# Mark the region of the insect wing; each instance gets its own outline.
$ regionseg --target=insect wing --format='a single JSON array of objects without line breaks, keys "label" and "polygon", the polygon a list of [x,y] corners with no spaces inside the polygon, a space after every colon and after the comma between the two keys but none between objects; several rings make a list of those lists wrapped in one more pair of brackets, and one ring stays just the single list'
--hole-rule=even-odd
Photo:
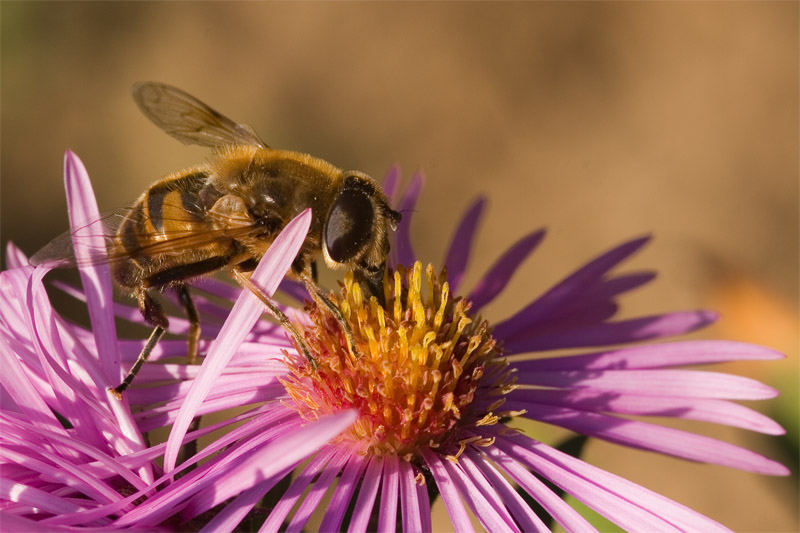
[{"label": "insect wing", "polygon": [[166,84],[155,82],[139,82],[132,87],[133,98],[143,113],[162,130],[184,143],[212,147],[218,147],[228,145],[252,145],[267,148],[266,144],[258,137],[250,126],[239,124],[218,112],[196,98],[177,88]]},{"label": "insect wing", "polygon": [[[37,266],[41,265],[54,268],[106,263],[110,261],[109,250],[113,248],[114,237],[117,229],[124,219],[126,210],[123,210],[107,214],[96,220],[90,222],[73,232],[68,231],[58,236],[33,255],[29,261],[31,265]],[[75,253],[76,245],[84,252],[79,259]],[[100,241],[103,245],[97,246]]]},{"label": "insect wing", "polygon": [[[161,218],[170,227],[179,229],[144,231],[137,232],[136,237],[139,246],[125,246],[121,244],[118,229],[123,222],[131,219],[130,210],[123,209],[106,215],[72,232],[66,232],[49,243],[30,258],[30,264],[35,266],[42,265],[51,268],[76,267],[98,264],[114,263],[122,261],[147,259],[162,256],[181,256],[192,251],[215,243],[221,240],[234,240],[261,235],[265,229],[248,218],[238,218],[234,216],[217,215],[217,219],[226,218],[225,225],[222,229],[199,229],[193,224],[199,220],[189,213]],[[76,247],[83,251],[79,257],[76,253]]]}]

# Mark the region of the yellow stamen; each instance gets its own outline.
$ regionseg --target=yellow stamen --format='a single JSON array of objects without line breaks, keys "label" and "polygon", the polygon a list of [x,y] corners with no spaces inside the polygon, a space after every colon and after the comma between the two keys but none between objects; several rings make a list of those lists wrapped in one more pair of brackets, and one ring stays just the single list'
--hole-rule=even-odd
[{"label": "yellow stamen", "polygon": [[357,350],[366,356],[356,359],[349,357],[346,339],[337,322],[312,302],[307,309],[311,323],[304,328],[304,337],[317,362],[315,369],[302,358],[287,357],[290,374],[282,380],[290,399],[286,402],[310,420],[344,408],[357,408],[361,414],[356,423],[339,438],[351,442],[364,453],[374,455],[395,455],[412,462],[427,448],[435,449],[456,462],[468,445],[482,445],[479,437],[463,438],[463,431],[499,422],[500,418],[516,412],[497,413],[505,393],[514,388],[515,379],[499,351],[486,322],[469,316],[470,304],[461,298],[452,299],[444,271],[437,276],[431,264],[425,268],[418,262],[409,268],[399,267],[384,278],[383,287],[387,305],[381,306],[373,295],[367,298],[351,273],[346,273],[340,297],[330,296],[350,325]]}]

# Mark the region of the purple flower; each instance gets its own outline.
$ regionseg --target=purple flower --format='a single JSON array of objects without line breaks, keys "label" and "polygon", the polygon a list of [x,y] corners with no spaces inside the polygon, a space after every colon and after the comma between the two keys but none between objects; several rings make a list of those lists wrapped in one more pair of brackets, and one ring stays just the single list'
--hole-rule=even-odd
[{"label": "purple flower", "polygon": [[[195,289],[210,296],[197,298],[203,322],[202,365],[147,364],[126,396],[140,431],[173,425],[166,443],[143,450],[150,460],[163,454],[163,476],[119,502],[97,502],[84,508],[47,509],[49,524],[195,528],[231,530],[254,509],[263,496],[303,461],[291,483],[263,521],[261,531],[302,529],[327,492],[332,490],[320,530],[394,530],[398,519],[403,530],[431,530],[428,486],[438,490],[457,531],[471,530],[470,510],[489,531],[546,530],[548,516],[568,530],[593,529],[543,478],[623,528],[634,530],[725,530],[723,526],[675,502],[509,428],[519,416],[565,427],[578,433],[660,453],[772,475],[787,475],[786,467],[750,451],[717,440],[617,415],[673,417],[730,425],[769,434],[784,432],[771,420],[730,400],[772,398],[777,391],[747,378],[677,367],[741,359],[776,359],[782,355],[763,347],[724,341],[692,341],[646,344],[640,342],[683,334],[713,322],[713,313],[694,311],[614,321],[617,296],[650,281],[652,273],[615,274],[611,271],[647,241],[641,238],[612,249],[570,275],[506,320],[490,325],[477,314],[502,291],[518,266],[540,244],[545,232],[532,232],[513,245],[463,298],[457,296],[485,202],[476,202],[462,220],[445,258],[446,274],[418,264],[411,243],[408,224],[423,180],[416,175],[396,206],[405,216],[397,232],[385,285],[386,308],[365,296],[349,274],[335,300],[352,328],[357,345],[352,352],[338,323],[324,309],[308,303],[305,312],[288,306],[286,311],[300,326],[317,365],[302,358],[287,337],[271,323],[258,320],[263,308],[251,294],[213,280],[201,280]],[[93,375],[96,390],[102,391],[120,377],[119,351],[124,362],[136,358],[143,341],[116,340],[110,313],[139,322],[135,307],[111,303],[108,272],[97,266],[83,271],[85,292],[62,288],[88,301],[93,329],[91,333],[72,326],[73,336],[108,373]],[[289,224],[261,262],[251,279],[267,293],[274,292],[305,236],[311,216],[307,211]],[[242,405],[249,409],[214,425],[187,433],[194,417]],[[176,462],[182,445],[224,427],[231,430],[182,463]],[[185,354],[185,340],[163,340],[151,356],[152,361]],[[92,198],[88,181],[81,181],[69,205]],[[395,168],[384,183],[388,196],[395,197],[400,173]],[[184,333],[188,325],[178,317],[170,317],[171,333]],[[547,515],[537,515],[513,485],[539,504]],[[305,293],[286,281],[281,288],[302,299]],[[72,483],[57,495],[86,495]],[[551,354],[561,349],[582,350],[576,355]],[[78,162],[68,153],[68,192],[71,164]],[[236,300],[231,311],[219,299]],[[37,337],[50,342],[49,330]]]}]

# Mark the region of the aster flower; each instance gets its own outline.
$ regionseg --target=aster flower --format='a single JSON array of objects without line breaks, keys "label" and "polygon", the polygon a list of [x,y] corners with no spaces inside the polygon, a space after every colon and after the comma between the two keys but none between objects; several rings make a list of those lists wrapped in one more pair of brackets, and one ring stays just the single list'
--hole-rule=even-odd
[{"label": "aster flower", "polygon": [[[202,343],[203,365],[147,364],[127,396],[141,431],[173,424],[168,440],[150,453],[164,454],[164,477],[130,497],[145,499],[123,513],[114,504],[88,512],[65,510],[57,524],[86,524],[88,518],[113,516],[113,526],[197,525],[202,518],[205,530],[232,530],[297,463],[308,458],[261,524],[261,530],[300,530],[334,485],[319,529],[338,530],[431,530],[429,492],[439,492],[456,530],[471,530],[470,510],[488,530],[547,530],[546,516],[537,515],[516,490],[515,484],[566,530],[591,530],[591,526],[544,483],[545,479],[627,530],[721,530],[721,525],[681,505],[509,428],[515,418],[526,417],[636,448],[773,475],[786,475],[785,467],[752,452],[713,439],[616,415],[669,416],[725,424],[770,434],[783,432],[772,420],[728,400],[772,398],[776,391],[746,378],[672,367],[741,359],[774,359],[781,355],[759,346],[720,341],[637,343],[686,333],[712,322],[713,313],[688,312],[614,321],[617,296],[650,281],[652,273],[612,274],[612,269],[646,242],[637,238],[602,255],[505,320],[490,326],[477,313],[501,292],[513,273],[543,238],[543,231],[526,235],[501,257],[466,297],[457,296],[484,203],[478,201],[462,219],[445,260],[446,274],[417,263],[409,236],[410,215],[422,185],[417,175],[397,205],[404,217],[396,238],[385,285],[386,307],[381,307],[347,276],[336,301],[351,325],[358,347],[351,353],[337,323],[313,304],[286,311],[299,323],[316,359],[316,369],[301,357],[275,325],[257,321],[260,310],[250,295],[211,279],[197,286],[213,298],[198,298],[204,333],[215,341]],[[179,446],[209,429],[186,433],[194,416],[248,404],[251,409],[212,428],[244,422],[183,463],[177,464]],[[288,265],[274,266],[297,252],[286,243],[303,241],[307,213],[290,225],[254,274],[253,281],[270,294]],[[184,340],[165,340],[150,357],[155,360],[185,353]],[[122,360],[134,359],[142,345],[141,341],[119,341]],[[116,304],[116,315],[138,321],[135,307]],[[391,197],[396,191],[400,174],[394,169],[384,186]],[[576,355],[551,356],[553,349],[593,349]],[[171,316],[172,333],[185,331],[186,322]],[[284,281],[283,289],[302,298],[302,290]],[[237,301],[230,312],[219,298]],[[536,360],[520,355],[548,351]],[[90,295],[63,287],[88,301]]]},{"label": "aster flower", "polygon": [[[775,359],[781,354],[759,346],[721,341],[693,341],[643,345],[633,343],[684,334],[713,322],[714,313],[695,311],[613,321],[617,296],[650,281],[652,273],[612,275],[611,270],[646,243],[647,238],[635,239],[601,255],[507,319],[491,327],[476,314],[502,291],[514,271],[544,237],[541,231],[526,235],[501,257],[465,298],[456,298],[484,202],[477,202],[464,216],[446,257],[447,275],[421,266],[414,255],[409,235],[410,215],[422,185],[417,175],[396,207],[406,216],[398,230],[385,287],[386,307],[366,297],[348,275],[336,301],[352,327],[361,357],[352,355],[337,323],[323,310],[311,304],[296,317],[317,360],[316,368],[288,349],[281,366],[276,347],[263,331],[251,331],[251,341],[228,347],[236,352],[228,368],[217,365],[213,375],[202,370],[177,412],[168,446],[167,465],[176,456],[178,443],[194,414],[210,412],[198,398],[207,395],[216,401],[230,393],[209,386],[222,379],[240,395],[254,380],[253,370],[264,364],[284,389],[275,388],[279,402],[263,406],[277,417],[299,412],[308,421],[347,409],[358,409],[358,419],[347,431],[319,451],[296,476],[261,526],[262,531],[302,529],[326,492],[334,490],[319,529],[329,531],[347,527],[353,531],[394,529],[399,516],[402,530],[430,530],[428,483],[439,491],[456,530],[471,530],[468,508],[488,530],[540,530],[548,528],[506,479],[510,478],[567,530],[590,529],[586,521],[540,480],[544,478],[623,528],[637,530],[724,530],[721,525],[670,500],[507,427],[507,420],[522,416],[635,448],[772,475],[788,474],[784,466],[742,448],[699,435],[617,415],[668,416],[736,426],[769,434],[782,434],[782,429],[767,417],[728,400],[771,398],[775,390],[743,377],[673,367],[742,359]],[[189,502],[180,515],[185,522],[234,497],[229,505],[218,507],[213,527],[231,530],[279,480],[275,478],[244,487],[233,480],[227,489]],[[513,359],[517,354],[601,346],[581,355]],[[203,288],[216,296],[234,298],[236,290],[208,282]],[[400,176],[395,170],[387,179],[386,192],[393,196]],[[246,374],[233,362],[244,357],[254,366]]]}]

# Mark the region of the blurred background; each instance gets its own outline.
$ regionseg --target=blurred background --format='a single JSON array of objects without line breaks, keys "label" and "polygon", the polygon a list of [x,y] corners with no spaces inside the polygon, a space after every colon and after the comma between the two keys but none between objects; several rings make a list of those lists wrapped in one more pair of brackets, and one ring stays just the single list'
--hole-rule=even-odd
[{"label": "blurred background", "polygon": [[[208,154],[201,148],[186,147],[159,131],[138,112],[130,97],[130,85],[137,80],[161,80],[181,87],[235,119],[251,124],[271,146],[310,152],[344,168],[359,169],[379,178],[396,162],[408,176],[419,168],[428,176],[412,228],[418,254],[439,265],[460,213],[481,193],[490,199],[467,280],[474,282],[511,243],[532,229],[547,225],[549,237],[512,280],[508,291],[486,312],[489,319],[501,319],[593,256],[628,238],[650,232],[657,238],[628,264],[628,269],[658,268],[658,281],[623,300],[626,316],[711,306],[723,313],[719,324],[695,336],[733,339],[769,345],[788,354],[784,361],[729,365],[723,369],[765,381],[782,390],[782,398],[754,406],[780,419],[791,434],[786,438],[768,438],[723,428],[694,426],[703,433],[758,450],[797,469],[798,291],[798,3],[521,3],[509,4],[69,3],[2,1],[1,224],[3,246],[11,240],[29,255],[67,228],[61,169],[64,149],[74,149],[88,167],[102,211],[126,206],[161,175],[199,162]],[[794,531],[798,529],[797,479],[772,479],[713,466],[697,465],[591,441],[584,459],[665,494],[740,531]],[[436,528],[447,528],[441,507]],[[542,439],[557,439],[560,435],[542,430]]]}]

